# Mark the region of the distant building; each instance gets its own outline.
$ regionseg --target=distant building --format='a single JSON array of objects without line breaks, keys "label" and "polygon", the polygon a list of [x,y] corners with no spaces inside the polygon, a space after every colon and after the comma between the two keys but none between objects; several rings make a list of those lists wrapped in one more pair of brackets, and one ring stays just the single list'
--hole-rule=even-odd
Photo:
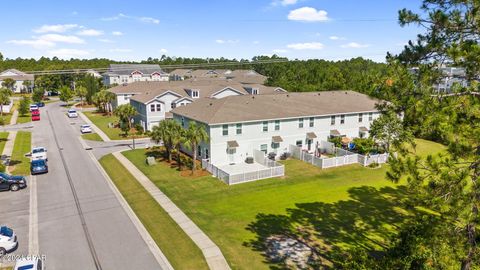
[{"label": "distant building", "polygon": [[456,84],[462,87],[469,87],[469,82],[466,77],[466,71],[464,68],[452,67],[443,67],[439,69],[444,75],[437,84],[434,84],[434,89],[439,93],[452,93],[452,87]]},{"label": "distant building", "polygon": [[18,70],[14,69],[9,69],[0,73],[0,85],[1,87],[5,79],[9,78],[13,80],[15,82],[11,89],[14,93],[29,92],[33,91],[34,85],[34,75],[32,74],[28,74]]},{"label": "distant building", "polygon": [[199,69],[195,70],[189,69],[174,69],[170,74],[170,79],[177,81],[179,80],[194,79],[200,80],[205,79],[221,79],[230,80],[242,83],[264,84],[267,78],[266,76],[260,74],[253,70],[239,70],[217,69]]},{"label": "distant building", "polygon": [[111,64],[108,72],[103,74],[103,79],[104,85],[109,86],[113,84],[121,85],[122,84],[128,84],[133,82],[148,81],[169,81],[169,74],[162,71],[159,65],[153,64]]},{"label": "distant building", "polygon": [[99,72],[93,69],[90,69],[86,71],[86,74],[90,75],[96,78],[101,78],[102,76]]}]

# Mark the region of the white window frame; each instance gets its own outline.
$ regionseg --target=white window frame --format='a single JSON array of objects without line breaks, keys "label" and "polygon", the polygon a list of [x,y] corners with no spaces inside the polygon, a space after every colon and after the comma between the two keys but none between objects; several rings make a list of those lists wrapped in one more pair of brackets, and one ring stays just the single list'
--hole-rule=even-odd
[{"label": "white window frame", "polygon": [[262,131],[264,132],[268,132],[268,121],[263,121],[262,124]]},{"label": "white window frame", "polygon": [[150,112],[155,112],[155,104],[150,104]]},{"label": "white window frame", "polygon": [[237,135],[241,135],[243,130],[242,129],[243,127],[241,123],[237,123],[236,126],[236,133]]},{"label": "white window frame", "polygon": [[275,120],[275,128],[274,126],[275,131],[279,131],[280,129],[280,120]]},{"label": "white window frame", "polygon": [[314,117],[310,117],[309,120],[309,127],[314,127],[314,120],[315,118]]},{"label": "white window frame", "polygon": [[224,125],[222,125],[222,135],[224,136],[228,136],[229,131],[228,128],[228,124]]},{"label": "white window frame", "polygon": [[298,128],[304,128],[304,118],[298,118]]},{"label": "white window frame", "polygon": [[340,123],[341,125],[345,124],[345,115],[341,115],[340,118]]}]

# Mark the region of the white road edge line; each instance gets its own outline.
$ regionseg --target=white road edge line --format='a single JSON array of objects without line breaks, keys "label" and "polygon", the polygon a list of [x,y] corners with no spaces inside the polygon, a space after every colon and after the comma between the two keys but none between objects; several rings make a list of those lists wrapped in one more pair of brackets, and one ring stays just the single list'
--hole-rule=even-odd
[{"label": "white road edge line", "polygon": [[[128,203],[122,195],[109,176],[95,157],[91,151],[88,151],[88,154],[94,163],[107,181],[109,186],[115,195],[120,204],[130,219],[145,242],[162,269],[169,270],[174,270],[173,267],[160,249],[155,242],[142,223],[131,208]],[[78,138],[83,146],[84,143],[83,140],[80,135]]]},{"label": "white road edge line", "polygon": [[37,180],[36,176],[31,176],[29,181],[30,193],[29,226],[29,242],[28,249],[30,255],[39,255],[38,229],[38,217],[37,184]]}]

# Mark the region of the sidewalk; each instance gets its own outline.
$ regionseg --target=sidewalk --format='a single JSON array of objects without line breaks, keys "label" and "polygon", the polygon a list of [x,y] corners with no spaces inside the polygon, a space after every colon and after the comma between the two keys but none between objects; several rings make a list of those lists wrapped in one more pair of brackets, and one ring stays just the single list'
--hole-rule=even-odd
[{"label": "sidewalk", "polygon": [[[16,136],[17,132],[18,131],[10,131],[8,135],[7,140],[4,147],[3,151],[2,156],[3,159],[7,159],[9,160],[12,154]],[[8,174],[9,170],[7,165],[6,171]]]},{"label": "sidewalk", "polygon": [[184,231],[201,250],[208,264],[210,269],[217,270],[228,270],[230,268],[226,260],[217,245],[191,220],[157,187],[134,165],[125,157],[119,152],[112,153],[138,181],[170,216]]},{"label": "sidewalk", "polygon": [[80,115],[80,116],[86,123],[90,125],[95,132],[96,133],[101,137],[103,141],[108,142],[109,142],[112,140],[99,128],[86,116],[81,112],[77,111],[78,115]]},{"label": "sidewalk", "polygon": [[12,125],[13,125],[17,123],[18,115],[19,115],[18,110],[14,110],[14,111],[9,124]]}]

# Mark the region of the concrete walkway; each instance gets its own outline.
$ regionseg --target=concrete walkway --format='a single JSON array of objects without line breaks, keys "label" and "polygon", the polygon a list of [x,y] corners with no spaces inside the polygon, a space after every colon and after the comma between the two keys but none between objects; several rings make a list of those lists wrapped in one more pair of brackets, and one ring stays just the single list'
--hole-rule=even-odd
[{"label": "concrete walkway", "polygon": [[113,154],[149,193],[170,216],[184,231],[201,250],[211,270],[228,270],[230,268],[226,260],[217,245],[191,220],[156,186],[134,165],[125,157],[119,152],[112,153]]},{"label": "concrete walkway", "polygon": [[14,110],[14,111],[9,124],[12,125],[13,125],[17,123],[18,115],[19,115],[18,110]]},{"label": "concrete walkway", "polygon": [[[17,132],[18,131],[10,131],[8,135],[7,140],[4,147],[2,155],[2,159],[7,159],[9,160],[12,154],[16,136]],[[9,172],[8,167],[6,168],[6,172]]]},{"label": "concrete walkway", "polygon": [[81,112],[77,111],[78,115],[82,118],[83,121],[90,125],[95,132],[96,133],[101,137],[103,141],[108,142],[109,142],[112,140],[99,128],[86,116]]}]

